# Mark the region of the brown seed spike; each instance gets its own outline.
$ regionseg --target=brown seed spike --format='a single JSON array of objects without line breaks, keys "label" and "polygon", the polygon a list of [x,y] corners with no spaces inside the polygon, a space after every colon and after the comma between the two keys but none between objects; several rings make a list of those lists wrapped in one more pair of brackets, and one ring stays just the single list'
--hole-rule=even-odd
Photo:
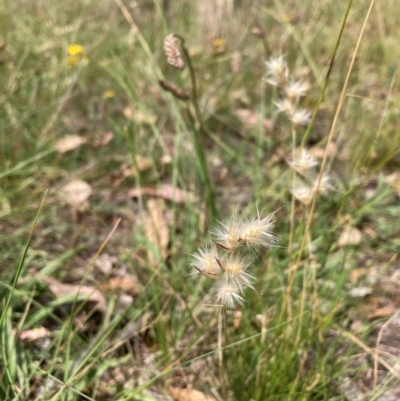
[{"label": "brown seed spike", "polygon": [[184,61],[180,52],[178,39],[173,35],[175,34],[171,34],[167,36],[166,36],[164,40],[164,50],[167,57],[167,59],[168,63],[178,69],[182,70],[185,66]]},{"label": "brown seed spike", "polygon": [[185,91],[176,85],[168,81],[162,80],[160,80],[158,81],[160,85],[165,91],[169,92],[175,96],[177,98],[181,100],[188,100],[191,96]]}]

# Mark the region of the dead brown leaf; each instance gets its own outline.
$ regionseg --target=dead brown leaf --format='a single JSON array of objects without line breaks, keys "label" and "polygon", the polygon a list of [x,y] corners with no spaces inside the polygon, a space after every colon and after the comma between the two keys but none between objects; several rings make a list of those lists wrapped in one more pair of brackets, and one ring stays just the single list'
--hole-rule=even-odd
[{"label": "dead brown leaf", "polygon": [[174,187],[170,184],[164,184],[156,188],[150,187],[138,188],[134,188],[129,191],[128,194],[129,197],[136,198],[145,195],[154,196],[178,203],[194,202],[195,196],[193,193]]},{"label": "dead brown leaf", "polygon": [[103,294],[97,289],[93,287],[89,286],[83,286],[78,285],[64,284],[53,278],[47,276],[39,275],[40,279],[44,281],[47,285],[50,290],[56,298],[71,297],[77,297],[77,299],[82,300],[94,302],[96,306],[96,309],[100,310],[101,312],[105,312],[107,307],[106,300]]},{"label": "dead brown leaf", "polygon": [[113,138],[113,132],[111,131],[106,131],[99,140],[96,140],[94,141],[92,146],[97,147],[107,146],[109,143]]},{"label": "dead brown leaf", "polygon": [[125,293],[130,295],[134,297],[139,294],[139,285],[137,279],[134,277],[129,275],[129,276],[118,277],[114,277],[110,279],[101,285],[100,288],[102,291],[107,292],[108,291],[114,293]]},{"label": "dead brown leaf", "polygon": [[178,203],[183,203],[190,202],[194,201],[195,197],[193,193],[180,189],[175,187],[170,184],[163,184],[157,188],[156,195],[164,199],[172,201]]},{"label": "dead brown leaf", "polygon": [[378,237],[378,235],[376,231],[371,227],[366,227],[363,229],[363,233],[369,237],[373,239],[377,239]]},{"label": "dead brown leaf", "polygon": [[108,255],[110,254],[105,253],[98,256],[94,263],[94,265],[98,270],[104,274],[108,274],[110,273],[112,269],[114,264],[118,261],[117,257],[113,256]]},{"label": "dead brown leaf", "polygon": [[368,274],[368,270],[364,268],[354,268],[356,269],[352,269],[350,273],[350,278],[351,282],[355,284],[355,283],[359,282],[360,278],[365,278]]},{"label": "dead brown leaf", "polygon": [[371,320],[382,318],[387,316],[395,312],[396,311],[396,307],[394,303],[393,303],[386,306],[378,308],[372,311],[368,314],[368,318]]},{"label": "dead brown leaf", "polygon": [[138,171],[143,171],[148,169],[153,166],[153,159],[139,155],[136,158],[136,162],[135,169],[136,167],[140,170]]},{"label": "dead brown leaf", "polygon": [[217,401],[212,397],[207,395],[195,389],[187,388],[182,388],[171,386],[169,386],[168,389],[169,394],[177,401]]},{"label": "dead brown leaf", "polygon": [[113,185],[117,187],[127,178],[136,176],[137,173],[136,168],[141,172],[146,170],[153,166],[153,160],[149,158],[138,155],[136,159],[136,167],[130,163],[126,163],[122,164],[120,169],[114,176],[113,181]]},{"label": "dead brown leaf", "polygon": [[[250,128],[259,124],[260,117],[260,113],[247,109],[239,109],[235,111],[235,113],[240,120],[241,120],[243,124],[249,128]],[[265,130],[269,130],[271,127],[271,120],[269,119],[264,119],[263,124],[263,126]]]},{"label": "dead brown leaf", "polygon": [[132,107],[128,106],[124,108],[123,113],[126,119],[131,120],[133,120],[140,124],[147,124],[151,125],[155,123],[157,121],[157,117],[153,114],[149,113],[144,113],[143,111],[139,110],[133,110]]},{"label": "dead brown leaf", "polygon": [[59,194],[60,200],[64,203],[82,211],[87,209],[89,205],[87,201],[92,193],[92,189],[90,185],[84,181],[78,179],[74,179],[59,189]]},{"label": "dead brown leaf", "polygon": [[123,114],[125,118],[129,120],[133,120],[133,110],[130,106],[126,106],[123,110]]},{"label": "dead brown leaf", "polygon": [[384,182],[392,186],[398,197],[400,197],[400,175],[398,172],[394,172],[386,177]]},{"label": "dead brown leaf", "polygon": [[77,135],[67,135],[60,139],[56,142],[55,147],[59,154],[60,153],[65,153],[75,149],[79,147],[87,141],[85,138]]},{"label": "dead brown leaf", "polygon": [[[45,327],[41,326],[41,327],[33,329],[27,330],[22,331],[19,336],[20,340],[23,341],[28,341],[26,342],[34,341],[39,339],[48,337],[50,335],[50,331],[45,328]],[[16,330],[13,330],[14,335],[16,335]]]},{"label": "dead brown leaf", "polygon": [[[169,243],[170,235],[168,225],[164,215],[164,207],[165,203],[163,199],[149,199],[147,203],[148,210],[144,217],[144,221],[146,236],[149,242],[153,243],[158,248],[162,258],[165,260],[168,254],[167,248]],[[149,259],[154,266],[157,263],[153,252],[149,248],[148,253]]]},{"label": "dead brown leaf", "polygon": [[348,225],[346,226],[345,226],[339,238],[338,243],[337,243],[339,247],[343,247],[347,245],[359,245],[362,239],[362,234],[360,230],[356,228],[349,225]]}]

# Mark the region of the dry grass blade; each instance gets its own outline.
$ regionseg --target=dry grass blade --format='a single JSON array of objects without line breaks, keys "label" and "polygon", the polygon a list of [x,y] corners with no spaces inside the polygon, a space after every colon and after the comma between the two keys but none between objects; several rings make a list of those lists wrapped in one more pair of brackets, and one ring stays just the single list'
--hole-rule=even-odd
[{"label": "dry grass blade", "polygon": [[379,357],[378,359],[379,352],[379,348],[382,337],[385,330],[398,316],[400,312],[400,311],[397,311],[394,315],[383,324],[379,332],[376,342],[375,352],[374,359],[374,389],[377,385],[378,377],[378,367]]},{"label": "dry grass blade", "polygon": [[339,333],[348,338],[373,357],[381,364],[394,376],[400,379],[400,372],[396,371],[393,367],[380,357],[379,356],[377,351],[372,349],[356,337],[351,333],[345,331],[340,328],[339,329]]}]

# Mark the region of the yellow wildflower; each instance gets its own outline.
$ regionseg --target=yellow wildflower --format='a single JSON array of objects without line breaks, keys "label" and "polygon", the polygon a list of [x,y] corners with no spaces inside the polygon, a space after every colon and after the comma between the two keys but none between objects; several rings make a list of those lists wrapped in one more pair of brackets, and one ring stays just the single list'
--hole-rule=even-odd
[{"label": "yellow wildflower", "polygon": [[67,49],[68,53],[68,65],[71,66],[75,66],[80,62],[82,61],[85,65],[88,63],[88,59],[85,54],[85,50],[84,47],[78,44],[70,44]]},{"label": "yellow wildflower", "polygon": [[108,90],[103,93],[103,99],[109,99],[115,97],[115,92],[112,90]]},{"label": "yellow wildflower", "polygon": [[219,37],[212,39],[213,54],[215,54],[215,55],[224,53],[226,50],[226,40],[223,38]]}]

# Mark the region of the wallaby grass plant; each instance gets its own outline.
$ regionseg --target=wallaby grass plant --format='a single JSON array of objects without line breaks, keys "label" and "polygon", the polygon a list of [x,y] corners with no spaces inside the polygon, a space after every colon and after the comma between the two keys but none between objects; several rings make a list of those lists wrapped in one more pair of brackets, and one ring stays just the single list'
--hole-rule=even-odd
[{"label": "wallaby grass plant", "polygon": [[[167,400],[173,389],[198,390],[217,400],[347,400],[346,385],[364,372],[348,363],[363,349],[389,370],[385,380],[370,387],[369,399],[376,399],[396,382],[396,370],[367,344],[372,325],[361,333],[350,332],[357,302],[349,298],[351,270],[382,258],[386,270],[397,262],[391,255],[397,251],[399,233],[393,223],[400,213],[392,184],[385,179],[398,162],[399,135],[395,132],[399,89],[394,77],[397,69],[395,2],[347,2],[271,3],[237,2],[218,28],[220,39],[200,36],[197,3],[125,2],[119,0],[94,4],[91,0],[62,5],[46,0],[33,4],[18,0],[0,8],[1,105],[0,210],[0,400]],[[144,189],[165,184],[194,196],[164,204],[163,213],[170,235],[166,250],[148,235],[143,226],[153,204],[145,194],[136,200],[125,196],[131,188]],[[60,200],[59,189],[77,177],[91,184],[93,192],[87,211],[75,211]],[[126,273],[134,274],[139,284],[138,294],[130,298],[104,285]],[[63,155],[56,150],[56,140],[70,133],[85,137],[85,144]],[[364,231],[360,245],[338,246],[338,237],[347,224]],[[43,277],[76,286],[74,294],[51,293]],[[256,123],[246,129],[234,112],[241,107],[257,114]],[[90,296],[77,291],[84,286],[104,294],[106,301],[101,311]],[[110,270],[100,270],[95,262],[103,252],[117,257]],[[41,328],[49,331],[44,338],[30,342],[23,337]],[[104,132],[112,132],[112,141],[101,146]],[[140,157],[152,160],[148,169],[141,168]],[[226,43],[215,52],[213,43]]]}]

